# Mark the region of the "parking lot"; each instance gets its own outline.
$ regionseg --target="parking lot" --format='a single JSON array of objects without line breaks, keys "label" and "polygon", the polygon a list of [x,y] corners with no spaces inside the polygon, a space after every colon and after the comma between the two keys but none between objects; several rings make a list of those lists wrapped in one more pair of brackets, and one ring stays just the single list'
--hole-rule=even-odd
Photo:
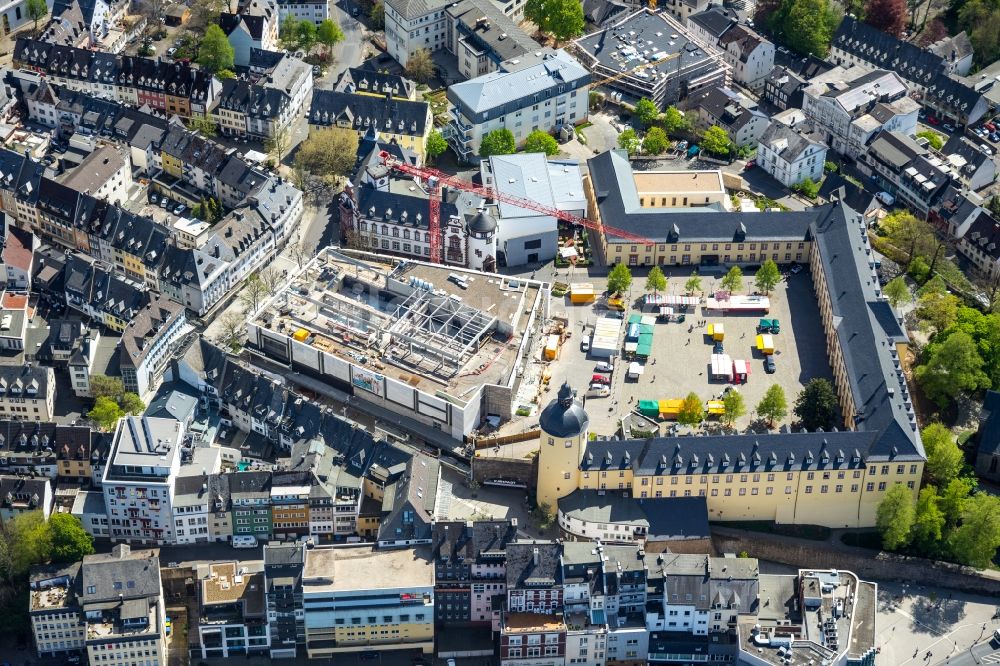
[{"label": "parking lot", "polygon": [[[703,401],[721,396],[729,382],[711,379],[711,357],[713,346],[699,322],[725,325],[724,351],[733,359],[747,359],[751,372],[746,383],[737,388],[744,394],[747,414],[734,424],[740,430],[746,429],[755,417],[753,411],[771,384],[779,384],[783,388],[790,408],[803,385],[814,377],[832,377],[825,351],[825,341],[809,274],[806,270],[781,282],[770,296],[770,313],[765,317],[781,321],[781,332],[774,336],[776,372],[769,374],[764,371],[764,356],[755,347],[759,315],[707,315],[700,307],[691,309],[683,323],[655,323],[653,351],[638,382],[626,379],[627,362],[619,359],[611,376],[611,397],[586,399],[592,431],[600,435],[611,434],[618,430],[620,414],[637,408],[638,401],[682,398],[694,391]],[[603,360],[580,350],[580,338],[591,333],[596,319],[606,313],[600,301],[593,305],[563,305],[574,336],[562,346],[558,360],[552,363],[550,387],[558,387],[565,379],[584,396],[598,361]],[[674,270],[668,278],[667,292],[680,294],[691,272]],[[638,313],[645,277],[635,275],[630,296],[632,307],[624,314]],[[712,289],[718,277],[702,276],[702,287],[707,293]],[[663,422],[660,431],[665,433],[673,422]],[[619,354],[624,340],[624,329],[619,338]],[[782,423],[790,424],[793,417],[790,413]],[[753,285],[751,275],[746,278],[747,287]]]}]

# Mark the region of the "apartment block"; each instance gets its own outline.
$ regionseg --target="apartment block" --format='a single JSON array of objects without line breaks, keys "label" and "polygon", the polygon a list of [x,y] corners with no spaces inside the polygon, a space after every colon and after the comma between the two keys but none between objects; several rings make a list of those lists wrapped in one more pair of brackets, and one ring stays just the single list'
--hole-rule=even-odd
[{"label": "apartment block", "polygon": [[55,376],[52,368],[28,365],[0,365],[0,418],[25,421],[50,422],[54,416]]},{"label": "apartment block", "polygon": [[198,643],[201,658],[226,658],[241,655],[267,655],[270,649],[270,640],[266,609],[265,576],[262,571],[251,572],[238,562],[215,562],[208,565],[207,576],[199,580],[199,616],[197,620]]},{"label": "apartment block", "polygon": [[34,511],[40,511],[43,517],[47,520],[51,512],[53,503],[53,489],[50,479],[44,477],[38,478],[0,475],[0,522],[6,522],[21,514]]},{"label": "apartment block", "polygon": [[264,546],[264,580],[268,630],[271,642],[269,655],[271,659],[295,657],[297,653],[297,646],[305,643],[305,612],[303,602],[303,576],[306,559],[306,548],[304,543],[289,543],[285,544],[268,544]]}]

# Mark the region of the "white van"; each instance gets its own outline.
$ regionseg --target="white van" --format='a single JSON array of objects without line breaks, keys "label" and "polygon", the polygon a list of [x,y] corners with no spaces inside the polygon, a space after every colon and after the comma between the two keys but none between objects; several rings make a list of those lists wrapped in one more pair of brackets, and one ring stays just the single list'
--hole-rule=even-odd
[{"label": "white van", "polygon": [[255,548],[258,544],[257,537],[250,535],[238,535],[232,537],[232,547],[238,549]]}]

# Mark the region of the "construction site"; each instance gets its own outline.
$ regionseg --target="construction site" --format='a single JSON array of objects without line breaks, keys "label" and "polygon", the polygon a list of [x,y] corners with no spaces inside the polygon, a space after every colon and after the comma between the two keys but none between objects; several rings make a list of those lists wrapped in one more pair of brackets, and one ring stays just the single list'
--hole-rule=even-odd
[{"label": "construction site", "polygon": [[532,338],[538,338],[548,314],[549,292],[545,283],[373,255],[357,254],[350,256],[329,247],[309,262],[248,321],[248,346],[253,351],[330,384],[337,389],[406,416],[462,440],[481,427],[496,426],[513,418],[514,402],[521,376],[532,369],[529,356]]}]

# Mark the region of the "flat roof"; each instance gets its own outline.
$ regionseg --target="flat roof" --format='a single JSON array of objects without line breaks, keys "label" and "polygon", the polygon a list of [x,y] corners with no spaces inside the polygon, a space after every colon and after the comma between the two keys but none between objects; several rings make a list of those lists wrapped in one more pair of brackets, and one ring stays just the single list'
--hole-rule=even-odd
[{"label": "flat roof", "polygon": [[343,548],[316,548],[307,550],[303,578],[303,592],[307,593],[343,591],[348,592],[383,589],[434,587],[434,564],[427,549],[376,550],[369,546]]},{"label": "flat roof", "polygon": [[[178,455],[182,437],[182,430],[180,422],[172,419],[150,417],[126,416],[120,422],[114,439],[110,461],[112,466],[157,467],[168,468]],[[111,466],[107,475],[111,478]]]},{"label": "flat roof", "polygon": [[633,176],[639,196],[651,194],[725,193],[721,170],[702,170],[700,171],[634,171]]},{"label": "flat roof", "polygon": [[202,591],[202,606],[231,603],[241,601],[247,614],[261,614],[264,608],[264,576],[262,572],[251,573],[245,568],[240,568],[236,562],[222,562],[209,565],[209,576],[201,581]]},{"label": "flat roof", "polygon": [[509,632],[558,631],[566,626],[559,616],[537,613],[531,613],[523,612],[521,613],[510,613],[504,614],[504,620],[505,630]]}]

